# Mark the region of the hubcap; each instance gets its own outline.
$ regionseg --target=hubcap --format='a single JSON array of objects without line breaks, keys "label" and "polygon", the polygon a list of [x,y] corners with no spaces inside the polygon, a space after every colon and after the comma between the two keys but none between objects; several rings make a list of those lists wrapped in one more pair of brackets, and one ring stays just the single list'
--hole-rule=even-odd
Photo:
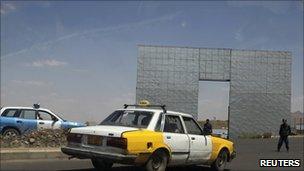
[{"label": "hubcap", "polygon": [[12,131],[8,131],[7,133],[6,131],[5,137],[13,137],[17,135],[16,133]]},{"label": "hubcap", "polygon": [[227,157],[225,153],[224,154],[223,152],[219,158],[218,166],[221,167],[221,166],[226,164],[226,161]]}]

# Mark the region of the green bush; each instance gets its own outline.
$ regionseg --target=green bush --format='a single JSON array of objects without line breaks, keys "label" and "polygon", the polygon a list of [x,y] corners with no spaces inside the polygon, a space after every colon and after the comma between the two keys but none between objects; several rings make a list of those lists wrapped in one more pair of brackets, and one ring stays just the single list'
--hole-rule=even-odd
[{"label": "green bush", "polygon": [[246,139],[255,139],[262,138],[262,135],[261,134],[253,133],[242,133],[239,137],[239,138]]},{"label": "green bush", "polygon": [[271,138],[272,134],[271,132],[265,132],[267,133],[263,133],[262,137],[265,138]]}]

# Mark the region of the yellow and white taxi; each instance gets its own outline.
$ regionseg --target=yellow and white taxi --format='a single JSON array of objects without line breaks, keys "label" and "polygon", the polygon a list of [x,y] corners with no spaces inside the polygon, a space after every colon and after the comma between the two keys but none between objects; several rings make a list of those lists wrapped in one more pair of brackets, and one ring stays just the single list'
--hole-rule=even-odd
[{"label": "yellow and white taxi", "polygon": [[[61,148],[62,152],[76,158],[85,159],[91,159],[93,166],[98,169],[110,169],[114,163],[131,164],[139,166],[143,166],[149,171],[164,171],[167,166],[188,165],[209,165],[215,170],[224,170],[227,163],[231,161],[236,155],[234,147],[231,141],[209,135],[205,135],[200,126],[191,115],[178,112],[166,111],[165,106],[147,105],[125,105],[123,109],[116,110],[97,126],[92,126],[76,128],[71,129],[67,137],[68,145]],[[127,108],[130,106],[135,106],[135,108]],[[155,109],[155,107],[161,107],[161,109]]]}]

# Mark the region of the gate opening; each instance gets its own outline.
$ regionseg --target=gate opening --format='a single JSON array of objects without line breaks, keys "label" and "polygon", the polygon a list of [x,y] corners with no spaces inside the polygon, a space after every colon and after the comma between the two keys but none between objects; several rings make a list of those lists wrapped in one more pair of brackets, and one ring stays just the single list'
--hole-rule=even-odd
[{"label": "gate opening", "polygon": [[198,120],[201,125],[203,125],[204,124],[206,119],[209,119],[213,129],[213,133],[225,138],[229,137],[228,136],[229,120],[229,96],[230,82],[226,81],[200,81],[199,84],[198,107]]}]

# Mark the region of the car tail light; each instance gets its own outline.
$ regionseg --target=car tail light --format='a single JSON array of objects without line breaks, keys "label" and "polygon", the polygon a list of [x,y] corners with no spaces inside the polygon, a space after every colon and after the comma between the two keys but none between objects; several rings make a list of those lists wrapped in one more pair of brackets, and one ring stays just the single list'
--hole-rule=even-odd
[{"label": "car tail light", "polygon": [[68,133],[67,138],[67,140],[68,142],[81,143],[82,138],[82,134],[70,133]]},{"label": "car tail light", "polygon": [[127,139],[125,138],[109,137],[107,139],[107,146],[117,147],[118,148],[127,149]]}]

